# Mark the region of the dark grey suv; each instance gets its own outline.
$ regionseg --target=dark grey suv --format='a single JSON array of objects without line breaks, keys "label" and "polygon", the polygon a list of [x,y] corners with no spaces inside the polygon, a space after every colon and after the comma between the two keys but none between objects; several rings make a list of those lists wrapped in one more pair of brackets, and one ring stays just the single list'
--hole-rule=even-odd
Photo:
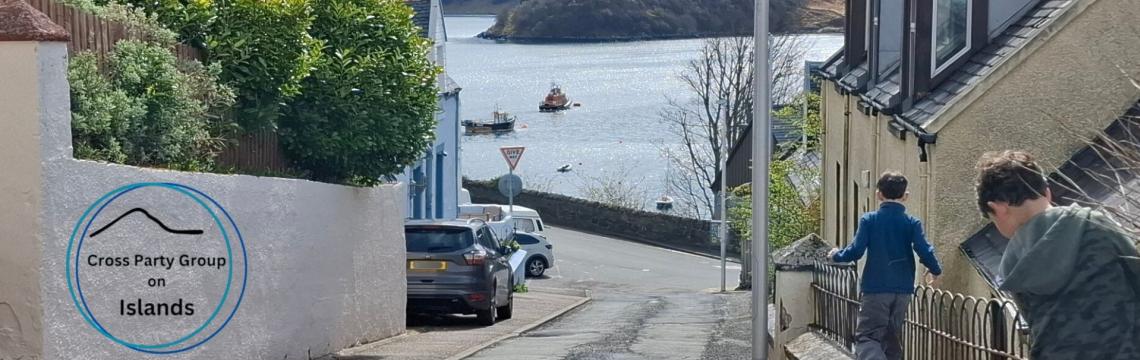
[{"label": "dark grey suv", "polygon": [[445,221],[410,221],[404,225],[407,249],[408,313],[476,314],[480,323],[484,325],[492,325],[499,319],[510,319],[513,312],[513,280],[509,262],[509,249],[499,244],[490,228],[481,222]]}]

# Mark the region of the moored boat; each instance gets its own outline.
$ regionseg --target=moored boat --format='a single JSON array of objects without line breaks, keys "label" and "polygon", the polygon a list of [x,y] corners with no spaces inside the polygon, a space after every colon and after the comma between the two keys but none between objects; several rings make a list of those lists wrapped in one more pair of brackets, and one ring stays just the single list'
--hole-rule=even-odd
[{"label": "moored boat", "polygon": [[493,114],[493,121],[482,121],[464,120],[462,123],[465,129],[465,133],[469,135],[476,134],[497,134],[513,132],[515,123],[517,118],[505,112],[495,111]]},{"label": "moored boat", "polygon": [[571,102],[568,96],[562,91],[561,87],[556,84],[554,84],[549,92],[539,106],[540,112],[555,112],[569,109],[571,106]]}]

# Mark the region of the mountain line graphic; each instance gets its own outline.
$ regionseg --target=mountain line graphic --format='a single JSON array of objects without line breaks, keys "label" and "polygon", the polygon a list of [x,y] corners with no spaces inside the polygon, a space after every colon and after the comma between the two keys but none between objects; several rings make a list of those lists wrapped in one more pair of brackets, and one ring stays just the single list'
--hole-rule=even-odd
[{"label": "mountain line graphic", "polygon": [[188,229],[188,230],[173,229],[164,224],[161,220],[153,216],[143,208],[134,208],[122,214],[109,223],[90,234],[89,237],[92,238],[110,228],[122,219],[134,213],[142,213],[150,220],[158,225],[167,232],[175,234],[188,235],[199,235],[203,234],[203,230]]}]

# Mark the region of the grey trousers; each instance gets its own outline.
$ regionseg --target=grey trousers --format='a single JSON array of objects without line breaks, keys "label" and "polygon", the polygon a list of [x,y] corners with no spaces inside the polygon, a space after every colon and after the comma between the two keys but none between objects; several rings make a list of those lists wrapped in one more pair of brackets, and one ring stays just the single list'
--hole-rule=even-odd
[{"label": "grey trousers", "polygon": [[911,294],[863,294],[857,325],[856,336],[856,356],[858,360],[899,360],[903,358],[903,350],[901,345],[903,325],[911,298]]}]

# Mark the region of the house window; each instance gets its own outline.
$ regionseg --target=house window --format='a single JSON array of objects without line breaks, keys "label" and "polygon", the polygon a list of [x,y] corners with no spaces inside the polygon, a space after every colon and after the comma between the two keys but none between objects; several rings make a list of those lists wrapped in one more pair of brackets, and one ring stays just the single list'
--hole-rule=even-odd
[{"label": "house window", "polygon": [[970,0],[935,0],[933,11],[932,51],[933,55],[932,70],[935,75],[946,68],[961,56],[966,53],[970,46],[970,29],[971,23],[970,14],[972,5]]},{"label": "house window", "polygon": [[864,21],[865,25],[864,30],[864,50],[868,53],[872,50],[871,45],[872,23],[878,20],[874,16],[872,10],[872,2],[875,0],[865,0],[865,13],[866,15]]},{"label": "house window", "polygon": [[904,32],[904,21],[906,17],[903,0],[878,0],[878,16],[875,22],[877,29],[877,57],[876,61],[877,69],[873,69],[879,77],[885,77],[892,73],[900,64],[902,57],[902,52]]}]

